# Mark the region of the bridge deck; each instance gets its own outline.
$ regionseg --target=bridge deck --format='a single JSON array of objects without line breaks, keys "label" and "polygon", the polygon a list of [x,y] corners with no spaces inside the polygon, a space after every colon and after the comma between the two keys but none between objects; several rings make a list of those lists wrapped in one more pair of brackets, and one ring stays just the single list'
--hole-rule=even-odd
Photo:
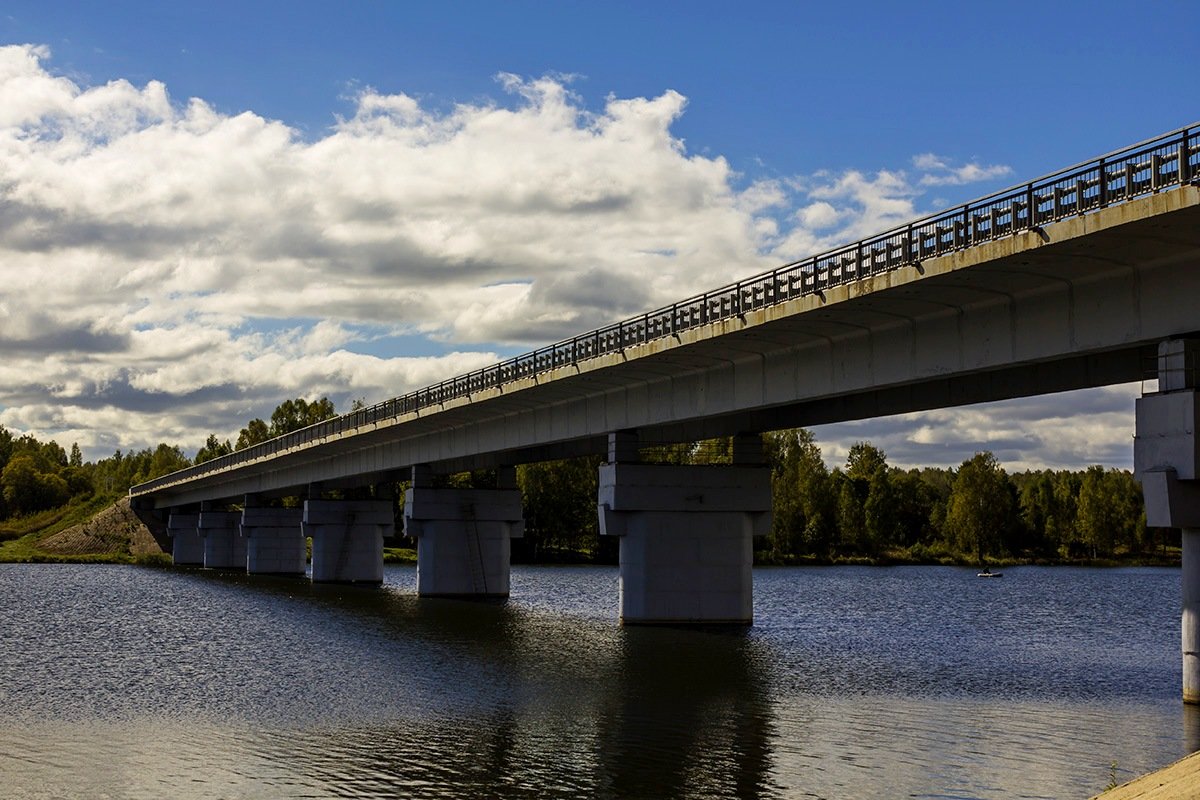
[{"label": "bridge deck", "polygon": [[458,469],[603,451],[606,432],[636,428],[647,439],[683,441],[742,431],[767,430],[1135,380],[1144,374],[1146,348],[1164,337],[1191,333],[1198,327],[1188,299],[1200,298],[1200,191],[1192,182],[1200,172],[1200,136],[1184,130],[873,238],[392,400],[136,487],[130,493],[164,505],[257,492],[284,492],[312,482],[360,482],[420,462]]}]

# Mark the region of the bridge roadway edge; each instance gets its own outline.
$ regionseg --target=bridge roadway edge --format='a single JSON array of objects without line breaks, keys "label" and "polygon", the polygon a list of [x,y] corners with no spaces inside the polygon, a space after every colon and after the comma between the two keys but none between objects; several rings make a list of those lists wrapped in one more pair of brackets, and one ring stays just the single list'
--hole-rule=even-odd
[{"label": "bridge roadway edge", "polygon": [[1200,284],[1200,188],[1183,186],[885,273],[652,342],[445,405],[443,411],[417,413],[299,447],[279,455],[144,493],[158,509],[253,493],[284,494],[311,483],[357,485],[391,477],[412,464],[427,463],[451,471],[603,452],[609,431],[638,430],[644,441],[678,441],[855,419],[1133,381],[1151,372],[1154,347],[1161,339],[1195,333],[1200,326],[1193,311]]}]

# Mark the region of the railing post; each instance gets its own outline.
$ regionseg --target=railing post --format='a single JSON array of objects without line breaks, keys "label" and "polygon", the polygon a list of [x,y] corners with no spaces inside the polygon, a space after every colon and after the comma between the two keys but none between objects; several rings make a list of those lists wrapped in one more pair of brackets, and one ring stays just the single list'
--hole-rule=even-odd
[{"label": "railing post", "polygon": [[1177,171],[1179,176],[1179,181],[1181,186],[1186,184],[1191,181],[1190,172],[1190,161],[1189,142],[1190,132],[1188,128],[1184,128],[1182,132],[1179,150],[1179,166]]},{"label": "railing post", "polygon": [[1107,164],[1104,158],[1100,158],[1099,163],[1098,207],[1102,208],[1106,206],[1108,202],[1108,187]]},{"label": "railing post", "polygon": [[1035,196],[1032,182],[1026,186],[1026,205],[1027,227],[1031,229],[1037,226],[1036,213]]}]

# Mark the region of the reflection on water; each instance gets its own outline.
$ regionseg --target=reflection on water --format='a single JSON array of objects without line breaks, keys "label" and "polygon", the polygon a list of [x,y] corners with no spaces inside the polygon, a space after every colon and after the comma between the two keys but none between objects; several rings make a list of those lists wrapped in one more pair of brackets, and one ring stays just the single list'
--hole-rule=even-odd
[{"label": "reflection on water", "polygon": [[0,793],[7,797],[213,798],[262,797],[962,797],[1085,797],[1103,788],[1114,760],[1123,779],[1200,748],[1200,716],[1178,703],[1177,571],[1010,569],[1003,581],[974,581],[968,571],[941,568],[756,570],[756,626],[748,631],[697,631],[616,626],[616,572],[608,568],[517,568],[508,604],[417,599],[412,568],[388,568],[383,591],[228,574],[99,566],[0,565]]}]

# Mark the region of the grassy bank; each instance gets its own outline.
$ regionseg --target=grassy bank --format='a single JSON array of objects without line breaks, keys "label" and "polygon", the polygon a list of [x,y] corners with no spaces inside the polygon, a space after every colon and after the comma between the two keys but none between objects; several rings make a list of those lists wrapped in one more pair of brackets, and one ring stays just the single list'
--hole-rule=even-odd
[{"label": "grassy bank", "polygon": [[152,540],[148,531],[135,529],[135,522],[123,498],[95,496],[78,500],[60,508],[0,522],[0,563],[105,563],[170,565],[170,556],[145,543]]}]

